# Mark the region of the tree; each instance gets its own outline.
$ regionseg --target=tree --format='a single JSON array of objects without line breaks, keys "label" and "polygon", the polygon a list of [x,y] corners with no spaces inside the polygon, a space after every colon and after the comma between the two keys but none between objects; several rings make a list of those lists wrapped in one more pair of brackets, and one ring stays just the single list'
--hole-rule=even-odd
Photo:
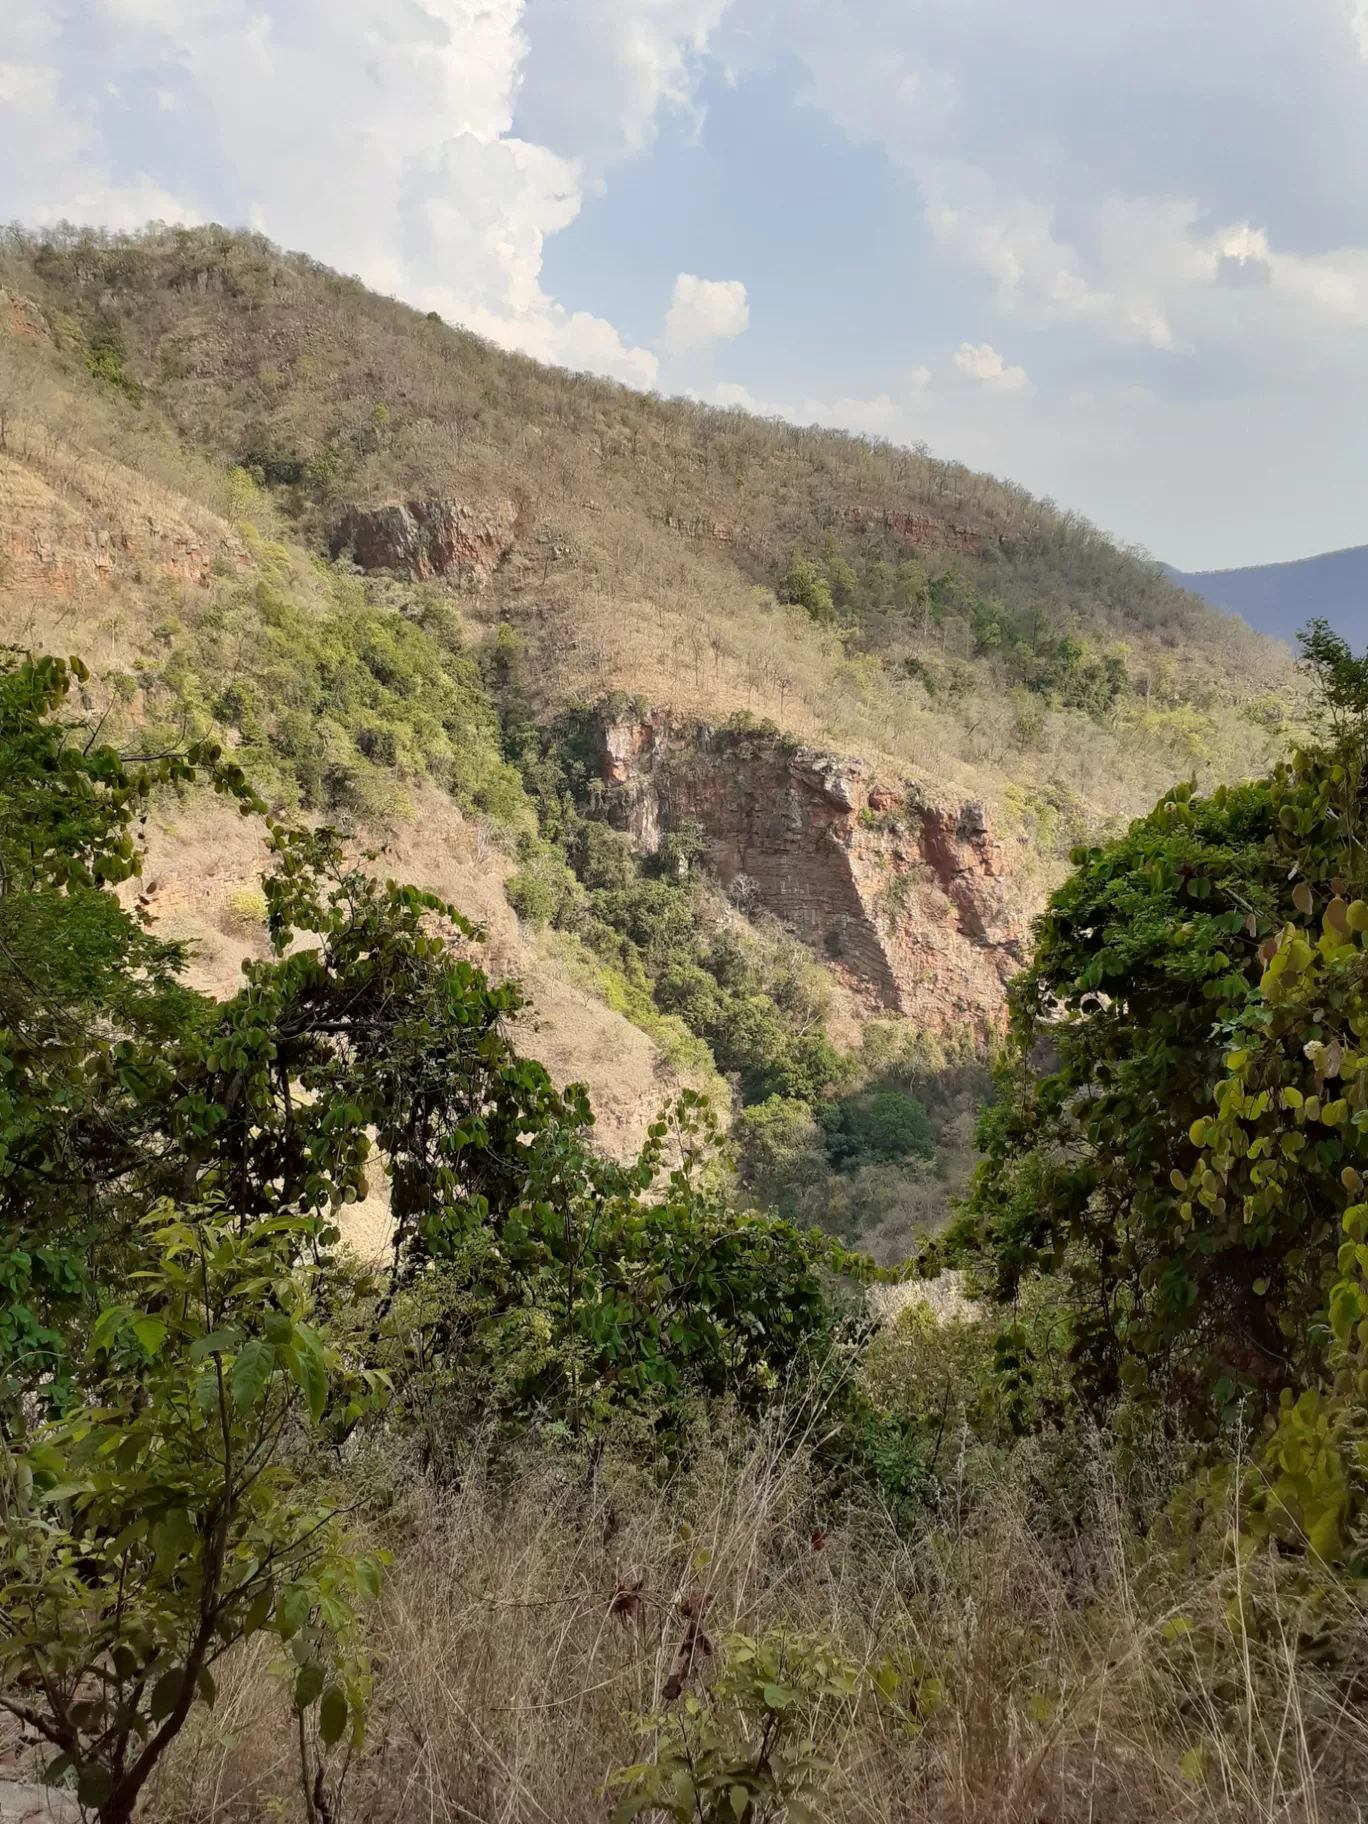
[{"label": "tree", "polygon": [[182,951],[155,938],[112,890],[141,871],[137,828],[154,791],[208,781],[259,811],[242,777],[212,746],[130,763],[59,714],[83,667],[43,658],[0,673],[0,1188],[7,1304],[0,1339],[6,1550],[0,1562],[0,1704],[48,1736],[102,1820],[122,1820],[194,1701],[213,1701],[209,1665],[241,1635],[267,1625],[295,1647],[300,1711],[317,1703],[324,1739],[357,1722],[361,1681],[326,1678],[350,1629],[351,1600],[374,1586],[375,1571],[350,1559],[326,1501],[288,1496],[289,1471],[311,1426],[340,1439],[384,1393],[383,1379],[360,1358],[344,1363],[310,1321],[322,1271],[338,1238],[333,1212],[363,1194],[374,1132],[393,1186],[395,1284],[452,1248],[462,1229],[506,1215],[527,1181],[589,1118],[582,1097],[559,1098],[541,1068],[516,1056],[502,1026],[521,1003],[514,987],[494,988],[446,939],[475,935],[452,906],[347,865],[337,836],[268,826],[274,870],[265,883],[274,957],[249,965],[243,990],[223,1004],[189,992],[179,980]]},{"label": "tree", "polygon": [[0,1706],[29,1723],[59,1751],[46,1778],[75,1775],[77,1797],[107,1824],[125,1824],[157,1762],[197,1701],[214,1702],[213,1666],[225,1652],[261,1628],[271,1628],[294,1651],[294,1702],[302,1718],[315,1704],[322,1743],[361,1738],[366,1682],[363,1663],[348,1652],[356,1603],[379,1590],[379,1560],[353,1552],[330,1505],[296,1489],[287,1450],[299,1426],[344,1422],[383,1395],[382,1377],[346,1369],[309,1322],[318,1267],[301,1257],[308,1219],[240,1221],[203,1206],[166,1205],[150,1210],[132,1299],[105,1303],[70,1363],[81,1399],[0,1450],[0,1502],[7,1542],[0,1568]]},{"label": "tree", "polygon": [[[1101,1407],[1126,1394],[1155,1402],[1214,1438],[1241,1413],[1266,1414],[1272,1437],[1259,1466],[1258,1505],[1269,1527],[1335,1556],[1368,1495],[1368,1055],[1368,870],[1362,840],[1368,666],[1320,626],[1303,641],[1332,737],[1327,745],[1299,753],[1264,780],[1202,798],[1181,785],[1115,843],[1074,853],[1075,874],[1053,897],[1039,926],[1035,962],[1013,987],[1009,1059],[982,1131],[986,1154],[951,1244],[979,1256],[1009,1301],[1028,1272],[1064,1276],[1075,1396]],[[1015,1331],[1003,1341],[1015,1372],[1030,1372]]]}]

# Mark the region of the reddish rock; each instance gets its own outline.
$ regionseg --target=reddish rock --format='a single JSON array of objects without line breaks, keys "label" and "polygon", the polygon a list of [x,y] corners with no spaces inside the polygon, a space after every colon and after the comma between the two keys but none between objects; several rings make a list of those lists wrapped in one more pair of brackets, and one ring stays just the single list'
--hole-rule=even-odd
[{"label": "reddish rock", "polygon": [[977,552],[985,541],[985,535],[969,527],[957,525],[926,514],[868,510],[858,506],[850,506],[845,511],[846,523],[853,529],[861,529],[867,526],[887,531],[919,547],[957,550],[972,554]]},{"label": "reddish rock", "polygon": [[778,917],[869,1001],[935,1032],[968,1028],[983,1040],[1004,1025],[1006,983],[1022,961],[1030,894],[1006,869],[982,804],[938,805],[917,785],[871,784],[862,763],[804,748],[771,733],[737,732],[639,719],[611,724],[602,731],[601,766],[614,818],[647,853],[658,849],[664,833],[695,820],[706,834],[710,867],[741,903],[760,905]]},{"label": "reddish rock", "polygon": [[[221,554],[243,558],[240,544],[208,515],[183,513],[174,499],[125,471],[104,500],[95,497],[85,470],[74,460],[66,493],[60,494],[41,476],[0,452],[0,586],[6,590],[65,596],[105,587],[119,577],[149,581],[157,575],[207,587],[215,558]],[[108,479],[101,475],[101,493]]]},{"label": "reddish rock", "polygon": [[14,335],[50,339],[50,333],[46,319],[39,306],[32,300],[18,293],[11,293],[0,287],[0,329]]},{"label": "reddish rock", "polygon": [[337,527],[329,544],[334,558],[346,552],[363,571],[385,570],[401,572],[417,580],[441,577],[483,588],[512,551],[517,510],[510,500],[474,509],[449,499],[411,500],[370,509],[351,509]]}]

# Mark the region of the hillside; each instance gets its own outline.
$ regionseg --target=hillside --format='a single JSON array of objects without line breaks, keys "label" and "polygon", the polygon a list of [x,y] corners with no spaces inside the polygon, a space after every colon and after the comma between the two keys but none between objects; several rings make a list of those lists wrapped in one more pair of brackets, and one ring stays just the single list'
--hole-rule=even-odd
[{"label": "hillside", "polygon": [[[671,1084],[729,1085],[743,1172],[752,1191],[899,1254],[964,1174],[982,1047],[1002,1026],[1005,983],[1026,955],[1030,920],[1073,845],[1119,828],[1183,771],[1203,786],[1256,772],[1278,748],[1298,707],[1287,652],[1173,585],[1157,566],[1014,486],[916,451],[663,399],[536,365],[244,234],[156,229],[135,237],[9,234],[0,253],[0,598],[5,637],[21,647],[82,651],[93,667],[87,706],[113,736],[142,746],[218,730],[278,811],[330,819],[403,853],[415,879],[451,883],[492,927],[491,961],[526,981],[542,1026],[527,1043],[594,1091],[606,1144],[629,1150]],[[173,904],[196,903],[201,953],[221,948],[247,880],[220,871],[219,906],[203,906],[207,840],[192,829],[157,856]]]},{"label": "hillside", "polygon": [[1368,545],[1283,563],[1195,573],[1168,572],[1173,582],[1215,606],[1236,613],[1259,632],[1288,641],[1313,618],[1324,618],[1355,647],[1368,643]]},{"label": "hillside", "polygon": [[[1098,813],[1126,815],[1160,788],[1176,751],[1201,768],[1241,772],[1256,762],[1259,747],[1227,713],[1264,696],[1286,677],[1282,655],[1074,517],[994,479],[907,449],[642,395],[510,355],[252,238],[203,229],[129,240],[9,241],[0,283],[36,303],[55,326],[68,375],[95,374],[102,396],[62,402],[73,443],[97,436],[103,451],[231,520],[255,516],[318,551],[343,548],[352,510],[411,500],[447,501],[486,519],[499,573],[470,605],[479,622],[509,617],[534,643],[542,702],[621,689],[715,717],[745,707],[791,729],[992,787],[1014,777],[1077,788]],[[363,550],[430,574],[458,564],[403,548]],[[791,571],[795,553],[842,568],[814,589]],[[776,616],[776,590],[803,600],[804,614]],[[1107,673],[1108,653],[1124,644],[1124,690]],[[1088,711],[1116,709],[1114,742]],[[260,485],[249,503],[240,493],[248,475]]]}]

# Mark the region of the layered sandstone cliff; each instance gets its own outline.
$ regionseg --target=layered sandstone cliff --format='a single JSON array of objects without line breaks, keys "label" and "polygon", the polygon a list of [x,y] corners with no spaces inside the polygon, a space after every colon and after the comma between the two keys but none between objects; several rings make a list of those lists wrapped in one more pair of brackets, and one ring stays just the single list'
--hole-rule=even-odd
[{"label": "layered sandstone cliff", "polygon": [[940,1032],[968,1028],[983,1038],[1001,1029],[1005,1014],[1005,985],[1022,960],[1033,895],[992,833],[982,804],[937,802],[923,785],[873,774],[860,760],[838,758],[790,742],[772,730],[712,729],[643,717],[609,723],[601,730],[601,767],[612,817],[644,851],[655,852],[668,832],[694,824],[704,832],[710,866],[738,904],[763,907],[780,919],[871,1005],[902,1015],[923,1028]]}]

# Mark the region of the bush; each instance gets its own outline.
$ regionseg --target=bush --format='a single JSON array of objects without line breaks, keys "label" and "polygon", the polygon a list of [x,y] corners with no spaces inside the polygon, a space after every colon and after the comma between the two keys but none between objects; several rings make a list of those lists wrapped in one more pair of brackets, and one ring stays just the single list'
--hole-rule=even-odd
[{"label": "bush", "polygon": [[914,1158],[930,1159],[935,1149],[926,1108],[908,1092],[897,1088],[877,1087],[823,1106],[819,1117],[829,1159],[838,1169],[852,1170],[869,1163],[898,1163]]},{"label": "bush", "polygon": [[554,918],[557,910],[558,899],[550,884],[538,873],[524,869],[507,877],[504,883],[505,898],[520,920],[536,928],[544,926]]}]

